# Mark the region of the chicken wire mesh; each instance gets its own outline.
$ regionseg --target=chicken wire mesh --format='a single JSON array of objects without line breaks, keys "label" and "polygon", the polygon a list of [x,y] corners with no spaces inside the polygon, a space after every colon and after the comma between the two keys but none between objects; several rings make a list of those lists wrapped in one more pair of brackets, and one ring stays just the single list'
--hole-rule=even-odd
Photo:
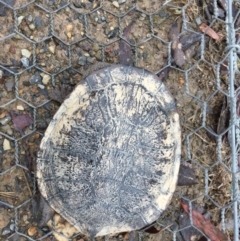
[{"label": "chicken wire mesh", "polygon": [[[0,240],[88,240],[63,220],[55,215],[52,221],[43,227],[38,227],[39,219],[35,217],[34,201],[37,190],[35,174],[35,163],[39,145],[45,130],[63,99],[84,76],[93,70],[92,66],[97,62],[118,63],[131,63],[156,73],[165,82],[176,101],[181,121],[182,131],[182,155],[181,160],[183,169],[190,168],[194,174],[193,183],[182,186],[178,186],[169,206],[157,222],[143,230],[131,233],[126,233],[111,237],[105,237],[96,239],[133,240],[213,240],[214,236],[206,227],[209,223],[225,234],[220,240],[239,240],[239,198],[238,173],[239,165],[238,156],[240,139],[239,134],[239,86],[240,80],[239,63],[240,20],[239,1],[186,1],[146,1],[142,0],[96,1],[80,0],[70,1],[46,0],[26,1],[0,0],[0,45],[2,50],[0,54],[0,229]],[[196,211],[201,214],[207,224],[205,227],[197,224]],[[180,206],[181,199],[189,205],[190,215],[184,213]],[[171,39],[168,33],[174,22],[178,24],[175,30],[175,37]],[[182,46],[182,53],[174,52],[172,48],[174,41]]]}]

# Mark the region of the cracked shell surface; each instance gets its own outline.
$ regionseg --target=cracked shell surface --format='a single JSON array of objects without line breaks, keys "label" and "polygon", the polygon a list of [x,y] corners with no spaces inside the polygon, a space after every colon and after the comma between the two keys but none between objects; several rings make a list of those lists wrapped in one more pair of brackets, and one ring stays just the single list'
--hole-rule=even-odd
[{"label": "cracked shell surface", "polygon": [[165,86],[157,76],[145,70],[133,67],[118,65],[114,65],[95,72],[84,79],[64,102],[58,110],[49,126],[41,143],[37,161],[37,174],[39,188],[43,196],[54,210],[59,213],[82,233],[92,237],[140,229],[156,220],[167,206],[170,201],[176,185],[180,162],[180,148],[181,138],[180,133],[179,118],[173,98]]}]

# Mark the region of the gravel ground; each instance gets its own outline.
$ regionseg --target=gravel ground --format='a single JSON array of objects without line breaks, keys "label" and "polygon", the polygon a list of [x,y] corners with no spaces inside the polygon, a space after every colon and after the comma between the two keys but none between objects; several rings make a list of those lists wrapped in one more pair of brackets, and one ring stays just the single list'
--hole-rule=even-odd
[{"label": "gravel ground", "polygon": [[[85,73],[90,70],[94,64],[101,62],[118,63],[121,50],[121,37],[124,29],[132,23],[132,27],[125,39],[129,46],[129,52],[135,66],[141,67],[159,75],[164,68],[170,71],[164,81],[176,101],[181,120],[182,132],[182,162],[193,169],[196,184],[178,187],[170,205],[154,226],[161,231],[156,234],[145,232],[127,233],[105,238],[111,240],[131,240],[135,239],[152,240],[172,240],[174,232],[185,225],[179,220],[183,212],[180,206],[180,199],[191,200],[193,205],[201,210],[216,227],[222,228],[221,215],[224,214],[226,235],[231,238],[233,227],[233,217],[231,205],[231,155],[227,135],[222,134],[226,128],[219,132],[219,119],[222,113],[225,95],[228,91],[228,76],[217,68],[216,63],[224,63],[226,42],[225,24],[220,19],[210,20],[203,14],[203,7],[195,1],[180,0],[165,4],[160,1],[129,0],[101,1],[76,0],[69,3],[55,0],[24,1],[4,0],[10,7],[0,4],[0,75],[0,240],[20,241],[40,239],[45,241],[56,240],[66,240],[71,237],[74,241],[87,240],[56,213],[52,222],[42,228],[38,228],[38,221],[34,217],[32,209],[36,191],[35,164],[38,149],[43,135],[54,114],[64,99],[82,79]],[[178,25],[180,39],[196,32],[204,41],[204,45],[197,41],[186,54],[186,61],[181,67],[167,62],[171,53],[170,49],[169,28],[175,21]],[[204,36],[196,22],[197,18],[206,23],[211,23],[211,27],[221,38],[217,41],[210,36]],[[187,240],[183,233],[176,232],[176,240]],[[214,133],[221,134],[223,138],[215,138]],[[198,234],[195,230],[194,237],[198,240]],[[11,7],[17,8],[15,14]],[[64,233],[64,237],[56,233]]]}]

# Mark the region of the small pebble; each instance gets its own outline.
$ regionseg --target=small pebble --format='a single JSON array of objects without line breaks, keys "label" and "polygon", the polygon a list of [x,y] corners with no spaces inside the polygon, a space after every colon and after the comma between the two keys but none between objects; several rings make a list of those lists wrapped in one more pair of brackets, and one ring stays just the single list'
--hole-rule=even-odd
[{"label": "small pebble", "polygon": [[71,32],[67,32],[66,34],[69,39],[73,36],[72,35]]},{"label": "small pebble", "polygon": [[30,29],[33,30],[36,28],[34,24],[32,22],[29,26]]},{"label": "small pebble", "polygon": [[72,32],[73,28],[73,25],[72,24],[68,24],[66,27],[66,29],[68,32]]},{"label": "small pebble", "polygon": [[45,89],[45,86],[41,84],[38,84],[38,87],[41,89]]},{"label": "small pebble", "polygon": [[34,236],[37,232],[37,231],[36,227],[32,226],[28,229],[28,235],[30,236]]},{"label": "small pebble", "polygon": [[55,47],[57,46],[54,45],[52,45],[48,47],[49,51],[53,54],[55,53]]},{"label": "small pebble", "polygon": [[147,53],[145,52],[143,52],[142,56],[145,61],[147,58]]},{"label": "small pebble", "polygon": [[22,221],[23,220],[25,223],[27,221],[28,217],[27,215],[23,215]]},{"label": "small pebble", "polygon": [[2,231],[1,235],[4,236],[5,236],[11,233],[10,229],[6,228],[5,227]]},{"label": "small pebble", "polygon": [[114,7],[115,6],[117,8],[119,8],[119,3],[117,1],[113,1],[112,3]]},{"label": "small pebble", "polygon": [[10,141],[9,140],[5,138],[3,142],[3,149],[4,151],[12,149],[11,148]]},{"label": "small pebble", "polygon": [[19,26],[24,18],[24,16],[19,16],[18,19],[18,24],[17,22],[18,26]]},{"label": "small pebble", "polygon": [[39,16],[37,16],[34,21],[35,27],[38,28],[44,25],[44,22],[42,20]]},{"label": "small pebble", "polygon": [[81,56],[78,61],[78,64],[82,66],[84,66],[86,64],[87,58],[85,56]]},{"label": "small pebble", "polygon": [[23,65],[25,68],[29,67],[29,62],[28,58],[24,57],[20,59],[22,60],[21,61]]},{"label": "small pebble", "polygon": [[11,117],[9,116],[5,116],[5,117],[0,119],[0,124],[4,126],[5,125],[6,125],[11,121]]},{"label": "small pebble", "polygon": [[4,83],[5,88],[7,92],[11,92],[13,89],[14,85],[14,81],[12,80],[10,81],[8,81]]},{"label": "small pebble", "polygon": [[23,38],[21,35],[17,34],[16,35],[15,33],[14,38],[18,40],[22,40]]},{"label": "small pebble", "polygon": [[113,38],[117,35],[118,31],[118,29],[116,26],[114,29],[108,32],[107,36],[109,39]]},{"label": "small pebble", "polygon": [[21,52],[22,56],[27,57],[25,58],[29,58],[31,56],[31,52],[30,51],[26,49],[22,49]]},{"label": "small pebble", "polygon": [[74,7],[78,8],[82,8],[82,2],[79,0],[74,0],[73,3]]},{"label": "small pebble", "polygon": [[43,226],[45,227],[42,227],[42,231],[46,233],[49,232],[49,228],[47,226]]},{"label": "small pebble", "polygon": [[199,18],[198,16],[195,20],[196,24],[199,25],[202,23],[200,16]]},{"label": "small pebble", "polygon": [[8,125],[1,126],[1,129],[2,131],[10,136],[14,135],[13,134],[13,131],[10,126],[11,125],[6,124]]},{"label": "small pebble", "polygon": [[127,1],[125,0],[118,0],[118,3],[121,4],[125,3]]},{"label": "small pebble", "polygon": [[3,77],[3,72],[4,71],[0,70],[0,81]]},{"label": "small pebble", "polygon": [[33,19],[32,15],[28,15],[26,19],[28,22],[32,22],[33,20]]},{"label": "small pebble", "polygon": [[169,16],[168,13],[164,12],[165,11],[160,11],[159,14],[160,17],[163,18],[167,18]]},{"label": "small pebble", "polygon": [[24,110],[24,107],[20,105],[17,105],[17,110]]},{"label": "small pebble", "polygon": [[49,82],[51,78],[49,75],[45,74],[41,74],[42,78],[42,83],[45,85],[47,85]]},{"label": "small pebble", "polygon": [[29,80],[30,84],[37,84],[41,83],[41,81],[42,77],[40,76],[39,72],[37,72],[32,76],[31,76]]},{"label": "small pebble", "polygon": [[92,64],[93,62],[94,64],[94,59],[90,57],[87,57],[87,62]]},{"label": "small pebble", "polygon": [[10,230],[13,231],[15,230],[15,224],[13,220],[11,220],[10,226]]},{"label": "small pebble", "polygon": [[15,45],[11,44],[9,48],[9,52],[13,54],[16,54],[16,49]]}]

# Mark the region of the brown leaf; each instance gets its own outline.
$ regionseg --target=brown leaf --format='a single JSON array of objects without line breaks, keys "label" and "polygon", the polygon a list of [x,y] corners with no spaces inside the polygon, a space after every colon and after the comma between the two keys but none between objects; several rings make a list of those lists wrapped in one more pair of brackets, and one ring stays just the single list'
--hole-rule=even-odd
[{"label": "brown leaf", "polygon": [[52,218],[54,213],[53,209],[49,206],[45,199],[42,197],[40,193],[36,193],[33,197],[31,202],[32,206],[32,215],[34,220],[38,222],[38,226],[40,227],[45,226],[48,221]]},{"label": "brown leaf", "polygon": [[27,114],[24,114],[16,116],[12,115],[12,120],[14,125],[14,129],[20,132],[22,132],[24,128],[25,128],[31,125],[32,123],[33,125],[33,121],[32,117],[31,117]]},{"label": "brown leaf", "polygon": [[182,236],[184,240],[184,241],[197,240],[196,238],[199,237],[203,236],[202,235],[197,229],[189,225],[191,225],[191,224],[189,216],[186,212],[182,211],[182,213],[180,214],[178,222],[179,222],[179,227],[181,231],[180,231]]},{"label": "brown leaf", "polygon": [[119,55],[119,63],[124,65],[129,66],[133,65],[132,52],[131,47],[123,40],[120,41],[120,45],[119,50],[120,48]]},{"label": "brown leaf", "polygon": [[[200,230],[212,241],[228,241],[228,239],[226,235],[220,230],[216,227],[199,212],[197,210],[193,209],[192,210],[192,218],[194,226],[195,226]],[[185,212],[190,213],[189,208],[189,207],[186,203],[182,202],[181,203],[181,204]]]},{"label": "brown leaf", "polygon": [[[227,99],[228,98],[224,96],[223,103],[220,115],[218,122],[217,130],[217,134],[221,134],[228,128],[229,124],[230,116],[229,105]],[[237,106],[238,108],[238,105]]]},{"label": "brown leaf", "polygon": [[196,47],[193,45],[191,45],[185,52],[185,54],[187,62],[190,62],[195,55],[196,55],[197,51]]},{"label": "brown leaf", "polygon": [[220,39],[219,35],[210,27],[206,24],[204,23],[202,23],[199,27],[201,31],[217,41],[221,40]]},{"label": "brown leaf", "polygon": [[177,23],[178,22],[174,22],[170,28],[169,33],[169,37],[171,41],[176,39],[178,36],[180,32],[179,33],[179,29]]},{"label": "brown leaf", "polygon": [[179,33],[179,31],[178,27],[177,22],[174,22],[170,29],[169,34],[169,35],[170,40],[173,40],[171,48],[172,50],[172,57],[174,58],[176,65],[180,67],[184,65],[186,60],[186,58],[184,52],[182,50],[182,45],[179,41],[178,37]]},{"label": "brown leaf", "polygon": [[226,0],[218,0],[219,5],[226,11],[226,7],[227,3]]},{"label": "brown leaf", "polygon": [[201,38],[202,38],[200,33],[191,33],[191,34],[181,37],[180,42],[182,45],[182,50],[185,51],[191,46],[196,43],[199,42],[201,42]]},{"label": "brown leaf", "polygon": [[64,84],[62,84],[61,87],[58,87],[53,89],[48,92],[48,96],[53,100],[58,101],[56,102],[62,103],[65,99],[71,92],[72,91],[72,87],[68,85]]},{"label": "brown leaf", "polygon": [[172,43],[172,55],[175,61],[176,65],[180,67],[184,65],[186,61],[186,57],[183,51],[182,52],[182,47],[181,42],[180,44],[178,40],[177,40]]},{"label": "brown leaf", "polygon": [[179,186],[192,185],[197,184],[197,182],[194,174],[194,170],[188,166],[186,165],[181,164],[180,167],[179,173],[178,176],[178,181],[177,185]]},{"label": "brown leaf", "polygon": [[[131,46],[125,41],[122,39],[120,40],[119,51],[119,63],[125,65],[129,66],[133,65],[133,61],[132,54]],[[133,20],[123,31],[123,37],[128,40],[130,33],[131,30],[135,22],[135,20]]]},{"label": "brown leaf", "polygon": [[[157,75],[161,81],[163,81],[167,78],[171,68],[170,67],[168,64],[168,63],[167,59],[164,64],[163,70],[160,71]],[[174,64],[175,63],[172,57],[171,59],[171,64]]]}]

